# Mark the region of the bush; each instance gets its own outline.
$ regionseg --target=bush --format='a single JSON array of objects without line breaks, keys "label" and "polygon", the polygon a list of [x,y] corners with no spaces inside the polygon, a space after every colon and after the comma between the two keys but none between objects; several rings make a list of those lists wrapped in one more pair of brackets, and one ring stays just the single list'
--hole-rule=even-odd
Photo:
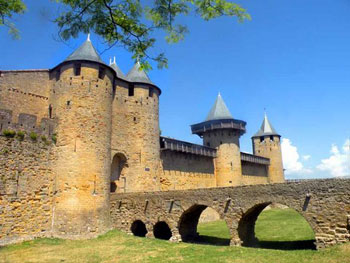
[{"label": "bush", "polygon": [[57,141],[57,136],[58,135],[54,134],[52,136],[52,140],[56,145]]},{"label": "bush", "polygon": [[25,136],[25,132],[21,131],[19,131],[18,133],[17,131],[17,136],[18,140],[23,141]]},{"label": "bush", "polygon": [[37,137],[38,137],[37,133],[33,132],[30,133],[30,137],[33,141],[37,141]]},{"label": "bush", "polygon": [[43,135],[42,137],[41,135],[41,139],[43,142],[47,142],[47,139],[45,135]]},{"label": "bush", "polygon": [[4,130],[3,133],[3,135],[9,138],[14,138],[16,134],[16,132],[12,130]]}]

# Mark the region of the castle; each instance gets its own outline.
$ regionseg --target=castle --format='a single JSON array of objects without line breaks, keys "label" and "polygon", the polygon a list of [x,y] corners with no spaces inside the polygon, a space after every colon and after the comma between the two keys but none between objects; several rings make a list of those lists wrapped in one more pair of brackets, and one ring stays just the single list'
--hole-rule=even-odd
[{"label": "castle", "polygon": [[[115,60],[108,65],[102,62],[89,38],[64,61],[52,69],[38,70],[0,70],[0,166],[0,226],[0,243],[7,243],[22,237],[43,236],[47,235],[72,238],[94,236],[110,228],[109,200],[111,193],[146,192],[220,187],[284,182],[280,137],[265,115],[261,128],[252,138],[253,154],[240,152],[239,138],[245,133],[246,122],[234,119],[219,94],[205,121],[191,126],[192,133],[203,138],[203,146],[161,136],[159,126],[159,99],[161,91],[140,68],[137,62],[127,75],[123,74]],[[16,131],[17,135],[11,135],[11,131]]]}]

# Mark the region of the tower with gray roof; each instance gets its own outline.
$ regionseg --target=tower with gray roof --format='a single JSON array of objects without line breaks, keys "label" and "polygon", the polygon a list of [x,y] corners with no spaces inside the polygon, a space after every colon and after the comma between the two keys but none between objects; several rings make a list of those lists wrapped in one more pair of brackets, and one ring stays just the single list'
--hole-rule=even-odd
[{"label": "tower with gray roof", "polygon": [[213,106],[209,112],[205,121],[197,124],[191,125],[192,133],[197,135],[203,138],[203,145],[217,149],[217,156],[215,159],[215,166],[217,186],[221,187],[224,186],[233,186],[242,184],[242,172],[239,137],[245,133],[246,122],[233,118],[224,101],[219,93]]},{"label": "tower with gray roof", "polygon": [[116,74],[114,70],[103,62],[88,38],[85,42],[61,63],[51,70],[53,84],[49,98],[52,114],[51,118],[57,120],[56,132],[58,137],[56,151],[57,157],[54,163],[54,169],[57,176],[55,183],[55,196],[53,230],[57,236],[64,236],[68,234],[73,237],[85,236],[90,233],[101,233],[110,228],[108,211],[109,203],[109,179],[111,168],[110,163],[111,149],[110,145],[111,139],[111,112],[113,97],[114,81]]},{"label": "tower with gray roof", "polygon": [[280,183],[285,181],[284,177],[282,157],[281,144],[280,140],[281,136],[277,132],[269,121],[266,112],[261,126],[259,130],[254,134],[252,138],[253,150],[253,154],[259,156],[265,157],[270,159],[270,164],[268,168],[268,172],[269,178],[270,183]]}]

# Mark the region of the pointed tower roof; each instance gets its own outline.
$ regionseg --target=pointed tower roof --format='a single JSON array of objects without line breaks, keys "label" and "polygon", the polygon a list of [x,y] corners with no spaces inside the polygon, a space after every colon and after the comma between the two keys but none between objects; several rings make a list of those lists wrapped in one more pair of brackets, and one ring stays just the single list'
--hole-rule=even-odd
[{"label": "pointed tower roof", "polygon": [[265,112],[264,119],[261,126],[259,130],[253,137],[257,137],[269,135],[275,135],[280,136],[273,127],[269,121],[266,113]]},{"label": "pointed tower roof", "polygon": [[220,93],[219,93],[213,106],[208,114],[206,119],[205,121],[215,120],[222,119],[233,119],[233,118],[230,112],[222,98]]},{"label": "pointed tower roof", "polygon": [[129,72],[126,77],[131,82],[144,83],[154,85],[156,84],[152,83],[147,74],[142,70],[140,70],[140,64],[138,60],[133,67]]},{"label": "pointed tower roof", "polygon": [[96,50],[92,44],[90,38],[90,34],[88,34],[87,40],[77,49],[69,56],[67,58],[65,61],[83,60],[96,62],[100,63],[105,64],[102,60],[98,54]]},{"label": "pointed tower roof", "polygon": [[127,80],[127,78],[124,74],[119,67],[116,62],[116,58],[114,55],[113,63],[111,59],[110,60],[110,67],[114,69],[116,73],[118,78],[125,80]]}]

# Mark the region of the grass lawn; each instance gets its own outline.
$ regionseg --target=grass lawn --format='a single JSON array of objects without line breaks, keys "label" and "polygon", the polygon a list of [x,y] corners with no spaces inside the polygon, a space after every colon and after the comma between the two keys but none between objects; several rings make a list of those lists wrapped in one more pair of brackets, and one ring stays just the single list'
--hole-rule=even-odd
[{"label": "grass lawn", "polygon": [[[31,262],[107,262],[215,262],[223,262],[256,263],[265,262],[272,263],[276,262],[319,263],[331,263],[336,262],[343,263],[350,262],[350,244],[341,245],[320,251],[310,250],[280,250],[256,248],[234,247],[184,243],[177,244],[161,240],[134,237],[115,230],[95,239],[82,241],[77,241],[54,239],[40,239],[0,248],[0,262],[18,263]],[[256,234],[261,242],[288,242],[296,240],[307,240],[313,238],[313,233],[309,228],[294,211],[289,209],[281,210],[275,209],[264,211],[259,218],[256,225]],[[202,224],[197,228],[202,236],[213,236],[220,241],[230,238],[224,222],[218,221]]]}]

